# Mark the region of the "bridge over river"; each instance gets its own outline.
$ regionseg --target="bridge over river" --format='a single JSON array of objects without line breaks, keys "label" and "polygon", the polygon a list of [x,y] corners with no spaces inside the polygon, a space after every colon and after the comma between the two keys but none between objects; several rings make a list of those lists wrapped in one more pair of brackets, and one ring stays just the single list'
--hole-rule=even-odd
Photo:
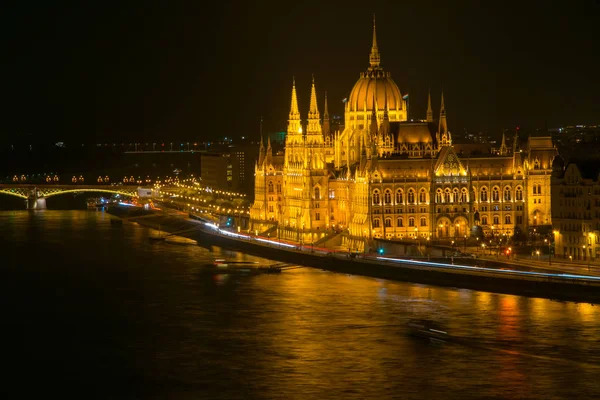
[{"label": "bridge over river", "polygon": [[10,195],[22,198],[26,201],[27,209],[46,209],[46,200],[48,197],[70,193],[94,192],[96,193],[101,192],[115,194],[130,197],[138,197],[138,186],[103,185],[101,184],[96,185],[64,184],[60,185],[46,184],[40,184],[36,185],[30,184],[0,184],[0,194]]}]

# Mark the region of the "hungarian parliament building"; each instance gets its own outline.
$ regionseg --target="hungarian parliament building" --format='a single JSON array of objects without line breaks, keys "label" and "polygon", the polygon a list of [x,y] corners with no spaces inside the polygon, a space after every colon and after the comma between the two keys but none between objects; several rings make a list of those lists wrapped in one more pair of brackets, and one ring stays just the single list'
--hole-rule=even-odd
[{"label": "hungarian parliament building", "polygon": [[317,243],[333,231],[341,232],[341,247],[363,252],[371,239],[397,240],[466,238],[478,227],[486,234],[510,236],[519,228],[525,232],[533,226],[551,225],[550,187],[553,160],[558,155],[550,137],[531,137],[522,142],[515,137],[507,143],[504,136],[497,152],[491,153],[463,152],[459,145],[453,145],[452,135],[448,128],[443,93],[438,118],[434,119],[429,95],[426,119],[408,122],[407,101],[389,73],[381,68],[375,27],[367,71],[361,73],[346,102],[343,130],[331,132],[326,95],[322,120],[318,105],[314,77],[311,90],[310,104],[306,121],[302,120],[294,81],[291,92],[291,102],[284,151],[274,154],[269,140],[264,144],[262,140],[255,172],[255,199],[250,211],[251,230],[284,240],[305,244]]}]

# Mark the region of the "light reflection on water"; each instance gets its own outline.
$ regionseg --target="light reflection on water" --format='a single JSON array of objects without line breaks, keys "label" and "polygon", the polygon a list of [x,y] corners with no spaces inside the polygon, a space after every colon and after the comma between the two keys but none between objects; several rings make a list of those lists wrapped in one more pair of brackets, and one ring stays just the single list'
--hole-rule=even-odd
[{"label": "light reflection on water", "polygon": [[[27,345],[24,353],[13,352],[15,371],[38,377],[52,387],[74,389],[90,386],[105,397],[314,399],[339,398],[446,398],[587,398],[600,396],[596,377],[600,372],[600,311],[599,306],[382,280],[302,268],[275,275],[246,276],[202,274],[203,265],[218,257],[265,261],[253,256],[217,249],[212,253],[202,247],[151,243],[147,238],[153,231],[136,224],[124,223],[122,227],[111,227],[108,215],[101,212],[47,210],[43,212],[0,212],[0,231],[5,259],[2,293],[9,307],[3,323],[4,330]],[[462,344],[434,345],[407,337],[404,324],[413,317],[437,320]]]}]

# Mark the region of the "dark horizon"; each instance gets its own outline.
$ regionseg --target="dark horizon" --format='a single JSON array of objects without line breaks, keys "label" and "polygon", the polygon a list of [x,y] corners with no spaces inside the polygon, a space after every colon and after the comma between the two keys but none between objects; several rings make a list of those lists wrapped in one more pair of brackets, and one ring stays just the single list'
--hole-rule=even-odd
[{"label": "dark horizon", "polygon": [[600,6],[590,1],[575,5],[517,4],[498,7],[467,2],[462,5],[382,2],[376,5],[348,2],[311,7],[234,2],[213,4],[206,8],[195,3],[164,6],[157,2],[146,2],[143,8],[127,5],[98,7],[88,4],[74,6],[20,3],[5,8],[2,18],[5,84],[3,88],[5,103],[0,142],[25,140],[76,141],[84,135],[90,142],[146,140],[213,140],[226,136],[258,138],[262,116],[264,132],[285,130],[294,76],[303,120],[307,114],[311,77],[314,73],[321,114],[325,90],[328,94],[330,114],[343,115],[342,99],[348,95],[361,72],[367,68],[372,36],[372,13],[377,16],[377,36],[383,69],[390,72],[403,94],[410,93],[410,117],[424,118],[429,87],[435,116],[439,111],[440,93],[443,87],[450,131],[486,131],[495,136],[518,125],[528,130],[576,124],[598,124],[599,58],[592,21],[599,14]]}]

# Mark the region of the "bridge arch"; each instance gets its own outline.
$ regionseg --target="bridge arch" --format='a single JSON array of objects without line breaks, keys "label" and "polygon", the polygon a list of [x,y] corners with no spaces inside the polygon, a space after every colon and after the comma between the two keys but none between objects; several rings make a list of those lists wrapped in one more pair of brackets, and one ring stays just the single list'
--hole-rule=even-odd
[{"label": "bridge arch", "polygon": [[102,189],[90,189],[87,188],[83,189],[70,189],[54,191],[47,193],[43,190],[40,191],[40,197],[44,197],[47,198],[53,196],[65,194],[70,193],[93,192],[100,193],[106,193],[117,194],[130,197],[138,197],[137,191],[133,190],[129,191],[118,190]]},{"label": "bridge arch", "polygon": [[88,186],[84,187],[78,186],[72,186],[38,185],[0,185],[0,194],[12,195],[23,199],[27,199],[31,196],[34,195],[39,198],[46,198],[58,195],[70,193],[80,193],[85,192],[106,193],[117,194],[128,197],[138,197],[137,187],[124,187],[118,186],[100,187]]}]

